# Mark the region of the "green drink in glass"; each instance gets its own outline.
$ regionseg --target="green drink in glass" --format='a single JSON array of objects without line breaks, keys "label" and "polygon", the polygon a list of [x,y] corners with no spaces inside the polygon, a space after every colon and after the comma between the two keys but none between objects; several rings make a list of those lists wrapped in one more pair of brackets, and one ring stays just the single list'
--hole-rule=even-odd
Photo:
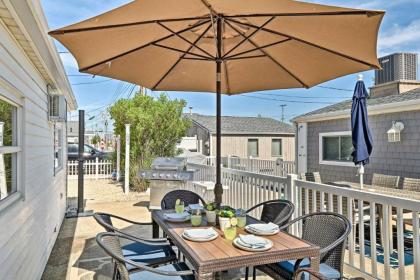
[{"label": "green drink in glass", "polygon": [[201,210],[197,210],[193,212],[191,216],[191,222],[192,226],[200,226],[202,222]]},{"label": "green drink in glass", "polygon": [[233,240],[235,239],[237,234],[237,230],[236,225],[237,227],[238,222],[236,218],[232,218],[230,221],[231,226],[224,229],[224,237],[228,240]]},{"label": "green drink in glass", "polygon": [[179,200],[180,199],[177,199],[175,205],[175,212],[179,214],[184,212],[185,208],[184,206],[184,202]]},{"label": "green drink in glass", "polygon": [[237,219],[237,226],[240,228],[244,228],[246,226],[247,220],[246,215],[246,211],[242,210],[243,209],[238,209],[236,213]]}]

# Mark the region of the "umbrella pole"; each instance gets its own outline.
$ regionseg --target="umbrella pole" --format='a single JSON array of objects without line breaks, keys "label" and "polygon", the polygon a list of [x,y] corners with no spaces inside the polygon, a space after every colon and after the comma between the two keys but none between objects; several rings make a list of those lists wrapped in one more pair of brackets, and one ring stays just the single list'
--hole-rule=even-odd
[{"label": "umbrella pole", "polygon": [[216,72],[216,98],[217,96],[216,105],[217,110],[216,117],[216,182],[214,190],[215,198],[215,202],[218,209],[222,202],[223,188],[221,182],[221,66],[222,62],[220,58],[222,49],[222,32],[221,19],[219,16],[217,19],[217,49]]},{"label": "umbrella pole", "polygon": [[364,179],[363,181],[364,171],[364,167],[362,163],[361,162],[359,168],[360,184],[360,188],[363,189],[363,183]]}]

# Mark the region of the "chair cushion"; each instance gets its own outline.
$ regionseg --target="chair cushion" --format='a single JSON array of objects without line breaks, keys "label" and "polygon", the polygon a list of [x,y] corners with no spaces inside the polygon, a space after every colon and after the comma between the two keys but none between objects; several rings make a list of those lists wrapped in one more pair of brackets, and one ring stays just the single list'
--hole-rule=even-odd
[{"label": "chair cushion", "polygon": [[[195,279],[194,275],[182,276],[166,276],[159,274],[154,273],[145,271],[140,271],[142,272],[136,272],[129,275],[130,280],[145,280],[143,279],[150,280],[193,280]],[[182,271],[189,270],[189,268],[186,264],[181,262],[182,263],[171,264],[173,265],[160,266],[156,269],[167,271]]]},{"label": "chair cushion", "polygon": [[[132,243],[122,246],[123,257],[139,263],[151,266],[166,263],[172,261],[176,259],[176,255],[170,245],[150,245],[139,243]],[[134,268],[129,264],[127,264],[127,269],[130,270]]]},{"label": "chair cushion", "polygon": [[[324,263],[320,263],[320,273],[324,275],[326,278],[331,279],[340,279],[341,277],[340,272],[335,269]],[[288,260],[290,261],[285,261],[275,264],[282,270],[287,271],[290,276],[292,276],[294,272],[294,266],[296,261],[294,260]],[[310,265],[309,259],[305,259],[301,262],[300,267],[309,267]],[[305,279],[307,278],[302,278]]]}]

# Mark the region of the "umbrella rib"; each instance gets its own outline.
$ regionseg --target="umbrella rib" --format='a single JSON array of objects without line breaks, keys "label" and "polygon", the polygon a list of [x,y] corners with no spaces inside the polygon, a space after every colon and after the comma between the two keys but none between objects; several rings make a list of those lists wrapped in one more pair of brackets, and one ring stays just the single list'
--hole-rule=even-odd
[{"label": "umbrella rib", "polygon": [[273,16],[256,29],[248,35],[242,39],[239,43],[232,48],[226,53],[225,53],[223,57],[226,56],[227,56],[240,46],[245,42],[246,42],[248,38],[250,38],[259,31],[263,28],[274,19],[276,18]]},{"label": "umbrella rib", "polygon": [[189,44],[193,46],[208,56],[210,57],[208,58],[217,59],[211,55],[211,54],[195,44],[179,34],[175,34],[175,32],[171,29],[165,25],[159,22],[158,23],[159,25],[168,31],[172,33],[176,36]]},{"label": "umbrella rib", "polygon": [[[230,86],[228,70],[227,65],[227,61],[224,61],[222,57],[221,60],[222,59],[223,66],[225,73],[226,87],[227,93],[230,93]],[[223,19],[222,22],[222,34],[227,30],[225,30],[226,28],[225,22]],[[221,48],[223,53],[225,52],[225,43],[223,39],[222,41]],[[224,55],[221,56],[223,57]]]},{"label": "umbrella rib", "polygon": [[232,60],[250,59],[253,58],[258,58],[267,57],[267,55],[263,54],[261,55],[256,55],[241,57],[232,57],[224,59],[227,61]]},{"label": "umbrella rib", "polygon": [[[185,59],[185,54],[182,54],[177,60],[166,72],[160,79],[152,88],[152,90],[155,90],[160,84],[173,70],[179,63],[184,57]],[[211,24],[209,24],[207,28],[205,30],[194,42],[194,44],[197,44],[200,39],[206,34],[211,27]],[[194,46],[192,44],[187,50],[187,52],[191,51],[191,48],[192,50]]]},{"label": "umbrella rib", "polygon": [[213,59],[213,57],[209,57],[202,55],[194,53],[192,53],[188,51],[186,51],[172,47],[163,45],[156,43],[154,43],[151,45],[166,49],[171,50],[177,52],[179,52],[185,55],[189,55],[196,56],[200,58],[207,59]]},{"label": "umbrella rib", "polygon": [[227,57],[224,56],[223,59],[229,60],[237,57],[241,55],[256,51],[260,49],[261,48],[262,49],[266,48],[283,43],[291,40],[291,38],[289,38],[282,40],[278,41],[268,44],[260,46],[260,48],[257,48],[252,49],[235,54]]},{"label": "umbrella rib", "polygon": [[[160,38],[148,43],[125,52],[114,56],[105,60],[103,60],[94,64],[82,68],[78,71],[82,72],[86,71],[92,68],[102,64],[113,60],[129,54],[135,52],[144,48],[172,37],[176,35],[173,34],[168,35]],[[200,26],[209,22],[208,20],[206,21],[200,22],[183,29],[177,32],[174,32],[179,34],[190,30],[196,27]]]},{"label": "umbrella rib", "polygon": [[[273,62],[278,66],[285,71],[303,86],[306,88],[309,88],[309,86],[307,85],[300,79],[294,74],[286,68],[279,62],[275,59],[273,57],[260,47],[253,41],[249,38],[247,40],[264,54]],[[226,19],[226,23],[240,35],[244,37],[246,36],[236,28],[230,23],[231,20]]]},{"label": "umbrella rib", "polygon": [[296,17],[301,16],[305,17],[310,16],[321,16],[354,15],[363,15],[372,16],[382,14],[385,12],[381,11],[359,10],[354,10],[356,11],[340,11],[322,12],[318,12],[314,13],[310,12],[294,13],[278,13],[256,14],[248,14],[230,15],[226,15],[223,17],[228,18],[233,18],[254,17],[268,17],[272,16],[279,17],[287,17],[292,16]]},{"label": "umbrella rib", "polygon": [[209,20],[208,16],[205,17],[203,16],[199,17],[195,17],[185,18],[174,19],[152,20],[139,22],[135,22],[119,24],[108,25],[91,27],[79,28],[64,30],[54,30],[47,33],[50,35],[62,35],[68,33],[75,33],[88,31],[92,31],[108,29],[116,28],[133,26],[138,25],[149,24],[161,22],[174,22],[179,21],[200,20]]},{"label": "umbrella rib", "polygon": [[[260,30],[270,33],[282,36],[291,38],[292,39],[311,46],[315,47],[334,54],[343,57],[357,62],[368,66],[375,69],[378,69],[378,66],[369,63],[353,57],[325,47],[323,47],[314,43],[301,39],[297,37],[273,30],[271,29],[263,28]],[[228,20],[238,24],[250,27],[257,28],[257,26],[248,23],[244,23],[233,19]]]}]

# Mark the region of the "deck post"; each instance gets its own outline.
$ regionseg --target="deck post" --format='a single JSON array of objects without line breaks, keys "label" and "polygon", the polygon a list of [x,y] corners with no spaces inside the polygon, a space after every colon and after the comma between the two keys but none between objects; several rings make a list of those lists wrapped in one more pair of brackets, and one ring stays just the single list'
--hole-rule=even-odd
[{"label": "deck post", "polygon": [[78,207],[77,212],[79,213],[83,213],[84,211],[84,156],[84,145],[85,123],[85,114],[84,110],[79,110],[79,115],[78,148]]},{"label": "deck post", "polygon": [[[286,195],[286,199],[292,202],[295,206],[295,210],[293,214],[292,219],[294,219],[298,217],[298,210],[300,206],[299,204],[298,197],[298,191],[296,185],[297,175],[295,174],[288,174],[287,176]],[[295,225],[292,225],[292,233],[296,234],[298,233],[298,229],[297,224],[293,224]]]},{"label": "deck post", "polygon": [[130,124],[126,124],[125,126],[126,130],[126,135],[125,161],[125,168],[124,187],[124,193],[127,194],[128,194],[129,190],[129,178],[130,152]]},{"label": "deck post", "polygon": [[121,172],[120,168],[121,158],[121,136],[119,135],[117,135],[116,140],[117,157],[116,170],[116,181],[119,182]]}]

